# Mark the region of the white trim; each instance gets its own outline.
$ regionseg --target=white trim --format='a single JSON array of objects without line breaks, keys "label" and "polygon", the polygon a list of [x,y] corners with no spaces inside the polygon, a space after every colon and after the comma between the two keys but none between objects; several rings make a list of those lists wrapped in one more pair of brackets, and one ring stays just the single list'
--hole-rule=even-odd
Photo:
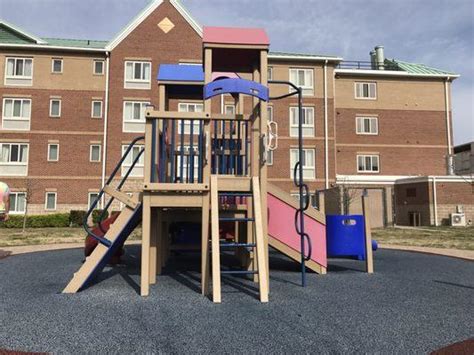
[{"label": "white trim", "polygon": [[[145,8],[137,15],[138,16],[124,28],[105,46],[105,50],[111,51],[117,46],[131,33],[152,13],[164,2],[161,0],[154,0]],[[170,3],[183,17],[201,38],[203,36],[203,32],[201,26],[196,22],[182,5],[176,0],[170,0]]]},{"label": "white trim", "polygon": [[431,181],[433,177],[435,177],[437,182],[454,183],[474,183],[474,177],[469,176],[414,176],[392,175],[336,175],[336,184],[366,185],[384,185],[403,184],[407,184]]},{"label": "white trim", "polygon": [[395,76],[410,77],[443,78],[457,78],[461,75],[455,74],[422,74],[410,73],[402,71],[378,70],[370,70],[348,69],[335,69],[334,71],[335,75],[339,74],[344,75],[344,74],[351,75],[360,75],[367,76],[365,75],[380,76]]},{"label": "white trim", "polygon": [[[61,74],[63,73],[63,69],[64,61],[62,58],[55,58],[53,57],[51,61],[51,73],[54,74]],[[54,71],[54,62],[56,61],[60,61],[61,63],[61,70],[58,72]]]},{"label": "white trim", "polygon": [[[57,209],[57,192],[47,191],[45,193],[45,211],[56,211]],[[48,194],[54,194],[54,208],[47,208],[48,197],[47,199]]]},{"label": "white trim", "polygon": [[[91,118],[102,118],[103,116],[103,100],[92,100],[91,107]],[[101,106],[101,109],[100,116],[94,116],[94,103],[98,103],[96,102],[100,102]]]},{"label": "white trim", "polygon": [[14,25],[3,20],[0,20],[0,25],[3,25],[24,36],[34,41],[39,44],[46,44],[47,42],[38,37],[31,34],[25,31]]},{"label": "white trim", "polygon": [[[58,118],[62,117],[61,116],[62,104],[62,100],[60,99],[50,99],[50,106],[49,113],[49,117]],[[59,114],[57,115],[53,115],[52,112],[52,102],[54,101],[58,101],[59,103]]]},{"label": "white trim", "polygon": [[314,61],[330,61],[339,62],[343,60],[343,58],[341,57],[332,57],[320,56],[302,55],[294,54],[296,55],[291,55],[274,53],[270,52],[268,55],[268,59],[279,60],[293,60]]},{"label": "white trim", "polygon": [[[59,160],[59,152],[60,148],[59,147],[59,143],[50,143],[49,145],[48,143],[47,160],[49,162],[58,162]],[[50,156],[50,147],[53,146],[57,146],[57,154],[56,159],[51,159]]]},{"label": "white trim", "polygon": [[474,177],[470,176],[463,176],[459,175],[453,176],[448,175],[444,176],[426,176],[412,177],[408,177],[402,178],[396,181],[397,184],[404,184],[424,182],[428,182],[435,178],[437,182],[448,183],[474,183]]},{"label": "white trim", "polygon": [[[94,144],[90,144],[90,151],[89,158],[89,162],[96,163],[100,163],[101,161],[102,149],[102,145],[98,143],[92,143]],[[92,153],[93,147],[99,147],[99,151],[98,160],[92,160]]]},{"label": "white trim", "polygon": [[24,49],[22,48],[29,49],[40,49],[45,50],[43,49],[59,50],[78,51],[99,52],[103,53],[108,51],[104,48],[105,49],[99,48],[93,48],[75,47],[61,46],[39,45],[17,44],[10,44],[0,43],[0,48],[15,48]]},{"label": "white trim", "polygon": [[10,193],[10,197],[11,199],[12,195],[16,195],[16,199],[15,204],[18,205],[18,195],[22,194],[23,195],[25,196],[24,206],[25,208],[23,211],[13,211],[11,208],[11,204],[9,214],[14,215],[21,215],[25,214],[26,210],[26,205],[27,205],[26,198],[26,192],[24,191],[11,191]]},{"label": "white trim", "polygon": [[[450,105],[448,87],[448,80],[445,80],[444,84],[445,94],[445,110],[447,133],[448,153],[448,157],[453,154],[452,153],[451,130],[450,119]],[[449,167],[447,167],[448,173],[449,171]]]}]

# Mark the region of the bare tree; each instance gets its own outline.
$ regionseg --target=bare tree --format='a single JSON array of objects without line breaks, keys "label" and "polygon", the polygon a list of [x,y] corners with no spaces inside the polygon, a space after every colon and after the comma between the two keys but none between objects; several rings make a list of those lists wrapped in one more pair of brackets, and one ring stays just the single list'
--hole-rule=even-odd
[{"label": "bare tree", "polygon": [[340,186],[340,187],[343,208],[343,213],[346,214],[350,213],[350,206],[357,200],[361,198],[362,192],[359,188],[348,184],[346,180],[341,181],[343,182],[337,184]]}]

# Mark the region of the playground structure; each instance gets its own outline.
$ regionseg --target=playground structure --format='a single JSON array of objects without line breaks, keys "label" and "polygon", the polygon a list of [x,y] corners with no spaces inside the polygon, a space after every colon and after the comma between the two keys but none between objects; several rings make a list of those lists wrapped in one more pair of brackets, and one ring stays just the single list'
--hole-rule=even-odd
[{"label": "playground structure", "polygon": [[[86,217],[85,226],[88,233],[98,244],[66,287],[63,292],[74,293],[87,286],[117,252],[136,226],[142,222],[141,295],[147,296],[169,258],[170,250],[180,246],[170,245],[169,228],[172,223],[201,222],[201,288],[203,296],[210,294],[212,281],[212,300],[217,303],[221,302],[221,274],[250,275],[258,282],[260,302],[269,302],[269,245],[301,264],[302,282],[304,287],[306,268],[324,275],[327,267],[325,213],[309,207],[309,191],[303,180],[302,153],[302,90],[289,82],[273,81],[273,85],[288,85],[289,93],[279,97],[270,97],[267,76],[267,57],[269,42],[265,30],[206,27],[203,38],[203,67],[195,65],[161,64],[158,72],[159,106],[146,109],[145,136],[136,138],[130,145],[107,181]],[[284,98],[297,95],[299,106],[299,160],[294,169],[294,181],[299,190],[299,202],[287,193],[268,183],[266,161],[267,151],[277,147],[278,134],[276,124],[267,120],[267,101]],[[119,215],[93,230],[87,226],[87,219],[104,194],[110,196],[103,213],[117,200],[125,206]],[[144,181],[140,193],[130,196],[120,190],[142,157]],[[221,252],[234,250],[242,269],[226,269],[221,266]],[[232,98],[235,104],[235,113],[221,113],[220,108],[221,95]],[[132,154],[133,162],[120,181],[116,176],[128,154]],[[183,110],[178,103],[184,101],[201,103],[203,109]],[[223,228],[228,230],[224,237],[221,232]],[[144,141],[144,149],[137,145]]]}]

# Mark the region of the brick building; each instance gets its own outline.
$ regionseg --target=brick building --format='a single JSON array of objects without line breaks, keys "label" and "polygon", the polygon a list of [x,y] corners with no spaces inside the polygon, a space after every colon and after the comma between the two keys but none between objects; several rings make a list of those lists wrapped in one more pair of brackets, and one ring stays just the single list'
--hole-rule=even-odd
[{"label": "brick building", "polygon": [[[26,195],[29,214],[86,209],[121,156],[125,146],[144,131],[144,109],[147,104],[158,105],[158,87],[155,79],[159,65],[164,63],[201,64],[202,29],[177,0],[158,0],[153,2],[109,42],[39,38],[5,22],[0,22],[0,85],[2,124],[0,128],[0,179],[5,181],[13,188],[12,203],[13,213],[24,213]],[[452,154],[451,105],[451,84],[457,75],[423,65],[385,59],[379,46],[369,62],[345,62],[338,56],[269,52],[269,79],[290,80],[304,89],[304,110],[305,178],[312,192],[336,187],[369,188],[377,201],[373,206],[385,205],[381,224],[392,224],[395,180],[420,175],[443,175],[447,173],[447,158]],[[270,117],[279,124],[279,147],[268,159],[269,181],[291,193],[297,193],[291,178],[297,146],[295,97],[269,103]],[[171,104],[182,110],[202,110],[202,101],[188,100]],[[223,96],[220,103],[222,111],[233,111],[232,102]],[[270,85],[271,93],[274,97],[286,89]],[[142,172],[139,165],[134,172],[135,183],[139,183]]]}]

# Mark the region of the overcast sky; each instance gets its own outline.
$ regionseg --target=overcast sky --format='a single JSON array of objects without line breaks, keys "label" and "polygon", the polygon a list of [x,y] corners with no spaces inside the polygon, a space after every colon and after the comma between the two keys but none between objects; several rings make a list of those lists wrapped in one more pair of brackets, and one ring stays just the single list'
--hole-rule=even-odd
[{"label": "overcast sky", "polygon": [[[349,60],[368,60],[368,52],[377,44],[384,44],[387,57],[422,63],[461,74],[461,78],[455,81],[453,87],[454,131],[456,144],[474,140],[474,1],[470,0],[303,0],[181,0],[200,24],[211,25],[265,27],[270,35],[273,50],[337,55]],[[147,4],[148,0],[0,0],[0,18],[10,22],[38,36],[109,40]]]}]

